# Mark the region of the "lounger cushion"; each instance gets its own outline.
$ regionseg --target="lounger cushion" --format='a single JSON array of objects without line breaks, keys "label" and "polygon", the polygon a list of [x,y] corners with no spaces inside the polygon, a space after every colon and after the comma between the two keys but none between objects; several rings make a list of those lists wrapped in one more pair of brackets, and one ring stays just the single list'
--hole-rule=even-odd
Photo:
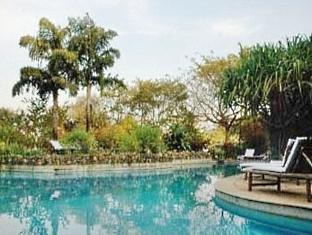
[{"label": "lounger cushion", "polygon": [[282,166],[283,162],[280,160],[274,160],[276,161],[264,162],[250,162],[242,163],[239,165],[241,169],[242,168],[257,166],[266,166],[271,165],[278,166]]},{"label": "lounger cushion", "polygon": [[294,139],[289,139],[286,147],[285,150],[282,161],[283,161],[282,166],[285,166],[286,163],[291,151],[295,141]]},{"label": "lounger cushion", "polygon": [[281,166],[274,166],[270,164],[266,164],[268,165],[263,165],[253,166],[250,168],[249,169],[260,171],[269,171],[283,173],[285,172],[286,168]]},{"label": "lounger cushion", "polygon": [[300,150],[300,146],[301,146],[303,141],[307,140],[307,137],[297,137],[295,141],[288,157],[285,164],[284,165],[285,171],[289,172],[292,167],[295,163],[299,152]]},{"label": "lounger cushion", "polygon": [[246,149],[244,157],[254,157],[255,149]]},{"label": "lounger cushion", "polygon": [[242,169],[247,167],[258,166],[267,166],[268,164],[276,166],[284,166],[289,155],[292,147],[294,143],[295,139],[289,138],[287,142],[287,143],[282,160],[272,160],[269,162],[263,163],[262,161],[261,163],[257,162],[252,162],[242,163],[238,166]]},{"label": "lounger cushion", "polygon": [[306,140],[308,138],[304,137],[297,137],[292,147],[288,158],[284,166],[274,166],[270,164],[258,166],[253,166],[250,168],[248,169],[263,171],[268,171],[277,172],[281,173],[290,172],[292,167],[297,159],[300,148],[302,141]]}]

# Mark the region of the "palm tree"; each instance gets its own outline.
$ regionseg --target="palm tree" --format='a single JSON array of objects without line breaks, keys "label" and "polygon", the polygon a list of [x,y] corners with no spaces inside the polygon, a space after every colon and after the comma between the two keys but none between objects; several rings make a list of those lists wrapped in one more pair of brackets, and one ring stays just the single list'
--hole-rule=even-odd
[{"label": "palm tree", "polygon": [[12,92],[13,96],[21,94],[24,90],[28,91],[33,87],[41,98],[45,98],[52,94],[53,104],[53,138],[58,139],[59,135],[59,123],[58,104],[59,90],[64,90],[69,87],[71,92],[75,92],[75,86],[70,81],[76,77],[75,71],[76,59],[76,54],[66,49],[65,44],[65,40],[68,32],[66,28],[61,28],[56,26],[47,19],[42,17],[39,22],[39,30],[36,36],[29,36],[29,35],[21,37],[19,42],[20,46],[28,49],[30,59],[38,63],[38,67],[28,66],[21,68],[20,73],[20,79],[13,87]]},{"label": "palm tree", "polygon": [[110,74],[104,74],[104,71],[113,66],[116,59],[119,58],[120,54],[118,50],[110,46],[110,41],[117,36],[117,32],[110,30],[106,30],[103,28],[95,25],[95,24],[88,14],[82,18],[70,18],[69,21],[70,37],[69,44],[69,48],[77,53],[79,64],[77,72],[79,76],[78,84],[87,88],[86,95],[86,131],[89,131],[91,127],[91,88],[95,85],[99,85],[101,89],[106,86],[115,85],[113,84],[123,85],[122,81],[115,76],[111,76]]}]

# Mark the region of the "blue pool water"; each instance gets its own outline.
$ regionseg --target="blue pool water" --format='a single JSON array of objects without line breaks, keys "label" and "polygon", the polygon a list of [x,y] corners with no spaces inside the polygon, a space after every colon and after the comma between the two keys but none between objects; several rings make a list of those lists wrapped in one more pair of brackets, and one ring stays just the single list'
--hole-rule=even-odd
[{"label": "blue pool water", "polygon": [[209,166],[211,167],[174,170],[134,171],[130,172],[88,173],[31,174],[27,173],[0,173],[0,234],[128,234],[258,234],[309,234],[312,230],[312,222],[269,215],[236,207],[214,197],[214,183],[217,178],[235,174],[237,171],[235,166]]}]

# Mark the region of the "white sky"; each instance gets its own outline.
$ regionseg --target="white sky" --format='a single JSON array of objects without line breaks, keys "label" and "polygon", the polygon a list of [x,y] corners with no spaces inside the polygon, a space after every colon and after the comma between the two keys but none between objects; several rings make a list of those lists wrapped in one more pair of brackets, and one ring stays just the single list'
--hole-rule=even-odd
[{"label": "white sky", "polygon": [[[220,0],[216,1],[206,0],[89,0],[0,0],[0,27],[1,31],[0,42],[0,106],[19,108],[24,107],[21,101],[24,96],[12,98],[11,93],[12,86],[19,78],[19,68],[31,64],[26,50],[18,46],[19,38],[23,35],[28,34],[35,35],[40,17],[46,17],[56,24],[64,26],[67,22],[68,17],[82,17],[87,11],[98,25],[115,30],[119,35],[112,44],[121,51],[121,57],[112,70],[128,82],[138,79],[160,78],[166,74],[177,75],[190,66],[190,57],[208,54],[213,50],[215,55],[222,56],[239,51],[238,43],[245,45],[250,45],[258,42],[275,41],[298,34],[312,34],[312,1],[306,0]],[[68,95],[62,94],[62,102],[68,100]]]}]

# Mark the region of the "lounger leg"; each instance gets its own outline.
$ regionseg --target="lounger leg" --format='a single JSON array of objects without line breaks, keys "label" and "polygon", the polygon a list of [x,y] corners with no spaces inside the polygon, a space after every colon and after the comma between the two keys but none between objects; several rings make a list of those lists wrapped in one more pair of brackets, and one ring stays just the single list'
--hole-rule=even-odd
[{"label": "lounger leg", "polygon": [[247,180],[247,176],[248,174],[249,173],[245,172],[244,177],[245,180]]},{"label": "lounger leg", "polygon": [[266,179],[265,178],[264,174],[261,175],[262,180]]},{"label": "lounger leg", "polygon": [[311,202],[312,198],[311,197],[311,183],[310,179],[307,179],[306,182],[306,189],[307,201],[310,202]]},{"label": "lounger leg", "polygon": [[299,185],[300,185],[300,181],[297,177],[296,184]]},{"label": "lounger leg", "polygon": [[248,191],[252,191],[252,181],[253,177],[252,176],[252,172],[248,172]]},{"label": "lounger leg", "polygon": [[277,180],[277,191],[280,192],[281,190],[281,179],[278,175]]}]

